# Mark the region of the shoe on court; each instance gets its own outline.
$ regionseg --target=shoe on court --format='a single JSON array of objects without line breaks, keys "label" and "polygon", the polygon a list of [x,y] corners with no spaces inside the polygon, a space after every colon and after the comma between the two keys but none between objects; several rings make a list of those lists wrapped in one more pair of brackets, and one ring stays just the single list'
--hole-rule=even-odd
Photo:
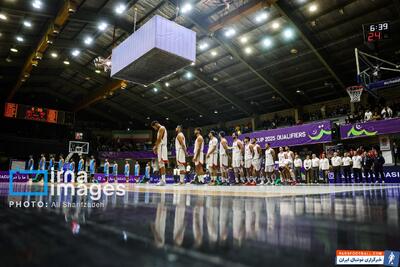
[{"label": "shoe on court", "polygon": [[254,181],[253,181],[248,184],[251,186],[256,186],[258,184]]},{"label": "shoe on court", "polygon": [[160,181],[155,185],[160,186],[164,186],[167,184],[165,182],[161,180],[162,181]]},{"label": "shoe on court", "polygon": [[265,184],[264,181],[261,181],[259,185],[264,185]]}]

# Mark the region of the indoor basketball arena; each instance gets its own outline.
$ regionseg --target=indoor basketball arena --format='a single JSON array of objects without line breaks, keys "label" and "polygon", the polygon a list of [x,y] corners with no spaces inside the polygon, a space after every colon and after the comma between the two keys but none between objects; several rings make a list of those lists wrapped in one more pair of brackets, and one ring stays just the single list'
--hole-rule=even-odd
[{"label": "indoor basketball arena", "polygon": [[1,0],[0,5],[0,95],[3,109],[0,118],[0,265],[5,267],[172,266],[350,266],[400,266],[400,0],[34,0]]}]

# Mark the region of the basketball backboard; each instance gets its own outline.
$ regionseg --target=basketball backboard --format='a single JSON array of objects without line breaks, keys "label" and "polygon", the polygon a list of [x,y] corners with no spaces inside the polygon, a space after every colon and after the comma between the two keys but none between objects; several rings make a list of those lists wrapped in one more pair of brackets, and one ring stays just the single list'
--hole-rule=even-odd
[{"label": "basketball backboard", "polygon": [[69,153],[87,154],[89,153],[89,142],[73,141],[69,141]]}]

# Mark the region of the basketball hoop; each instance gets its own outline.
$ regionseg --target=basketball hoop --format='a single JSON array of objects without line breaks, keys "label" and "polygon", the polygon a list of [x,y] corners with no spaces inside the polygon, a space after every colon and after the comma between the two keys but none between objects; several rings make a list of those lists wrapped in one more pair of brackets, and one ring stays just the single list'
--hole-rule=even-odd
[{"label": "basketball hoop", "polygon": [[355,85],[357,86],[351,86],[346,88],[346,90],[350,97],[350,102],[353,103],[360,102],[361,100],[361,96],[364,89],[364,87],[360,85]]}]

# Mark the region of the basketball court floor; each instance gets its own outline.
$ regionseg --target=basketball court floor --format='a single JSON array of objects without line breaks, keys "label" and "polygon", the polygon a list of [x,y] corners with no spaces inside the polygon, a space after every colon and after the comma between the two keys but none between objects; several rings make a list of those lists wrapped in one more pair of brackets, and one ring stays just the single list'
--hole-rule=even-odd
[{"label": "basketball court floor", "polygon": [[[11,197],[1,193],[0,218],[0,234],[3,238],[0,247],[2,266],[207,266],[259,266],[263,263],[269,266],[333,266],[336,249],[379,250],[400,250],[399,207],[400,185],[382,185],[304,186],[266,186],[248,187],[174,186],[156,187],[152,185],[130,185],[124,196],[103,196],[96,202],[87,197],[61,196],[33,197]],[[51,207],[37,208],[9,207],[11,201],[42,201],[56,204]],[[1,192],[6,192],[7,188],[2,188]]]}]

